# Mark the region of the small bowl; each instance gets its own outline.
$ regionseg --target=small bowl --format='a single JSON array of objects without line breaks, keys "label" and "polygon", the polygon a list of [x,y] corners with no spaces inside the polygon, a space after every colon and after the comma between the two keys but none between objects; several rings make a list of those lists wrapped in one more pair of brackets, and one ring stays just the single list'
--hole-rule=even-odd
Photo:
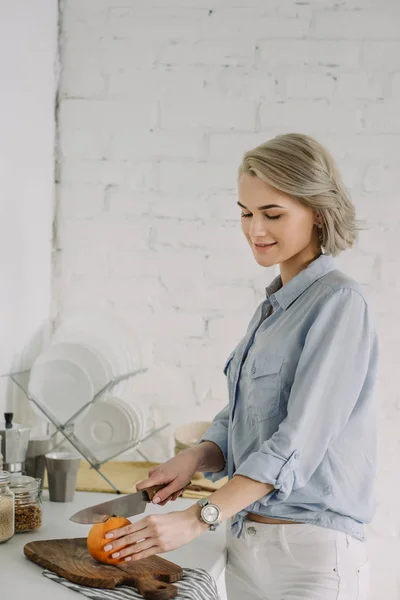
[{"label": "small bowl", "polygon": [[[194,422],[183,425],[176,429],[174,434],[175,442],[175,456],[181,451],[195,446],[212,424],[211,422]],[[192,479],[201,479],[205,476],[200,472],[195,472]]]},{"label": "small bowl", "polygon": [[193,422],[181,426],[176,429],[174,433],[175,442],[176,446],[180,447],[181,449],[193,447],[197,444],[204,434],[210,427],[212,423],[210,422]]}]

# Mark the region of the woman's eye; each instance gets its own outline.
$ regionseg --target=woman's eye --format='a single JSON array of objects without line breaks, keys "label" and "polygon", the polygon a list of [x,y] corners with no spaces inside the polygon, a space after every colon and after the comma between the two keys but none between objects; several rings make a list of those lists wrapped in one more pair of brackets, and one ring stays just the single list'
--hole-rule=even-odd
[{"label": "woman's eye", "polygon": [[[264,215],[267,219],[271,220],[275,220],[280,218],[281,216],[282,215],[270,216],[266,214]],[[252,217],[252,213],[241,213],[241,217],[244,218],[248,218]]]}]

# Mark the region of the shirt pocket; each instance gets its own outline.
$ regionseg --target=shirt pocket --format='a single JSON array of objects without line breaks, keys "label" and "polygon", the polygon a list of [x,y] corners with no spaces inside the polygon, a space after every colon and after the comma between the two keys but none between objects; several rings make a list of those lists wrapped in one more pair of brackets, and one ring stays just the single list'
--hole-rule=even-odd
[{"label": "shirt pocket", "polygon": [[263,355],[254,358],[251,366],[250,373],[249,406],[250,412],[255,420],[259,422],[266,420],[278,415],[280,408],[281,384],[281,373],[284,357],[277,355],[271,355],[267,356]]}]

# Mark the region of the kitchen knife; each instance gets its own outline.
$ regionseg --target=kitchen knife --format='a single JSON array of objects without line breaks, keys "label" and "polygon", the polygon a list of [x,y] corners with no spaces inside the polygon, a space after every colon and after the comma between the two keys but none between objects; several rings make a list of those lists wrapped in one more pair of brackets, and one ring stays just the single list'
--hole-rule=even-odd
[{"label": "kitchen knife", "polygon": [[[148,503],[152,501],[157,492],[166,485],[157,485],[132,494],[125,495],[117,499],[98,504],[79,511],[70,517],[70,521],[83,524],[89,524],[105,522],[111,516],[122,516],[127,518],[144,512]],[[183,492],[187,486],[181,490]]]}]

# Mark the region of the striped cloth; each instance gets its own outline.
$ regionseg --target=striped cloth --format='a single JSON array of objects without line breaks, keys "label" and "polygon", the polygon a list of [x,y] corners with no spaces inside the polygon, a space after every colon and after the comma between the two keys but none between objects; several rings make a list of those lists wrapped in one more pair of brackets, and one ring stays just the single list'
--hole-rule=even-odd
[{"label": "striped cloth", "polygon": [[[202,569],[194,569],[184,568],[182,580],[174,583],[178,590],[177,600],[220,600],[215,581],[208,572]],[[119,586],[114,589],[105,589],[88,587],[73,583],[64,578],[57,575],[49,570],[44,570],[43,575],[50,579],[75,591],[83,594],[93,600],[143,600],[143,596],[134,587],[126,586]]]}]

